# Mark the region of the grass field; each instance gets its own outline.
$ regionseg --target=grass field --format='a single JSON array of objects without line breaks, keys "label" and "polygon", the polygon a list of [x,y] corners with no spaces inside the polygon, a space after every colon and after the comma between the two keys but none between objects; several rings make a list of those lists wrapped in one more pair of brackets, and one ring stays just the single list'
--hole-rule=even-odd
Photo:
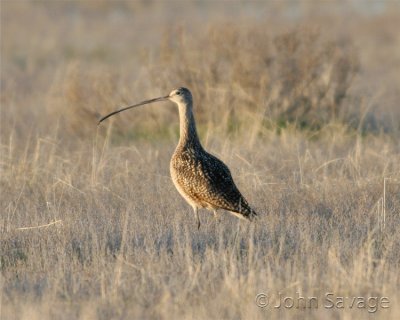
[{"label": "grass field", "polygon": [[[372,2],[368,7],[349,1],[337,6],[329,2],[270,3],[182,2],[35,1],[1,1],[1,123],[0,271],[0,319],[387,319],[400,317],[400,95],[400,34],[400,7],[394,2]],[[97,118],[123,105],[167,94],[176,86],[187,86],[193,93],[199,133],[204,147],[229,165],[237,185],[261,217],[251,225],[224,212],[219,222],[208,211],[201,211],[202,228],[198,231],[191,208],[177,193],[169,175],[169,161],[179,137],[177,108],[170,102],[125,112],[97,128]]]}]

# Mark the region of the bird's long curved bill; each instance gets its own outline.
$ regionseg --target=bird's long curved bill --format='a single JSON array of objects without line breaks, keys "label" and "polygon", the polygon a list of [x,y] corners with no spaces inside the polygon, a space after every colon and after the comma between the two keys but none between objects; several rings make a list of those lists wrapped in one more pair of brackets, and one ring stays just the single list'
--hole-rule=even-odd
[{"label": "bird's long curved bill", "polygon": [[167,95],[168,96],[161,97],[143,101],[137,104],[126,107],[123,108],[110,113],[99,120],[98,125],[105,120],[110,117],[116,114],[129,109],[143,105],[155,102],[167,100],[169,96]]}]

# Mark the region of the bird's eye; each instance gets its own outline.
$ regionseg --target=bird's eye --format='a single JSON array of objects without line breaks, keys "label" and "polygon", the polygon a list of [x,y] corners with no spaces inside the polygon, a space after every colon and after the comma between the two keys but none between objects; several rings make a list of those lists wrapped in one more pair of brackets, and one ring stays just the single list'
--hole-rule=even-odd
[{"label": "bird's eye", "polygon": [[177,91],[176,94],[179,95],[182,93],[179,91]]}]

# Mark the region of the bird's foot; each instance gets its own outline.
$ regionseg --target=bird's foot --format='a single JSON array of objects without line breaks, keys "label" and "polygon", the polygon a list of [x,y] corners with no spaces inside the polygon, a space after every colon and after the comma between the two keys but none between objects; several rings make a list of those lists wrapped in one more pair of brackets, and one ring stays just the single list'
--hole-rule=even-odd
[{"label": "bird's foot", "polygon": [[218,214],[216,210],[213,211],[215,221],[218,222],[220,222],[221,218],[220,220],[220,215]]}]

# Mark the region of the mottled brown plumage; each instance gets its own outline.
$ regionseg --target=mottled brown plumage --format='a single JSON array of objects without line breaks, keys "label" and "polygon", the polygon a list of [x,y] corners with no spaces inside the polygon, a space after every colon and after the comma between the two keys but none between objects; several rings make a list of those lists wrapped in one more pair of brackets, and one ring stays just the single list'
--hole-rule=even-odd
[{"label": "mottled brown plumage", "polygon": [[157,101],[168,100],[175,102],[179,106],[180,128],[180,137],[178,145],[172,157],[170,164],[170,170],[172,179],[178,191],[193,208],[199,228],[201,223],[198,214],[198,208],[205,208],[213,211],[215,215],[217,209],[223,209],[228,211],[240,218],[250,220],[257,215],[251,208],[246,200],[241,194],[235,184],[228,168],[224,163],[214,156],[205,151],[200,142],[198,137],[192,109],[193,104],[192,95],[188,89],[182,87],[172,91],[168,96],[145,101],[135,105],[118,110],[102,118],[100,122],[112,115],[125,110],[141,105]]}]

